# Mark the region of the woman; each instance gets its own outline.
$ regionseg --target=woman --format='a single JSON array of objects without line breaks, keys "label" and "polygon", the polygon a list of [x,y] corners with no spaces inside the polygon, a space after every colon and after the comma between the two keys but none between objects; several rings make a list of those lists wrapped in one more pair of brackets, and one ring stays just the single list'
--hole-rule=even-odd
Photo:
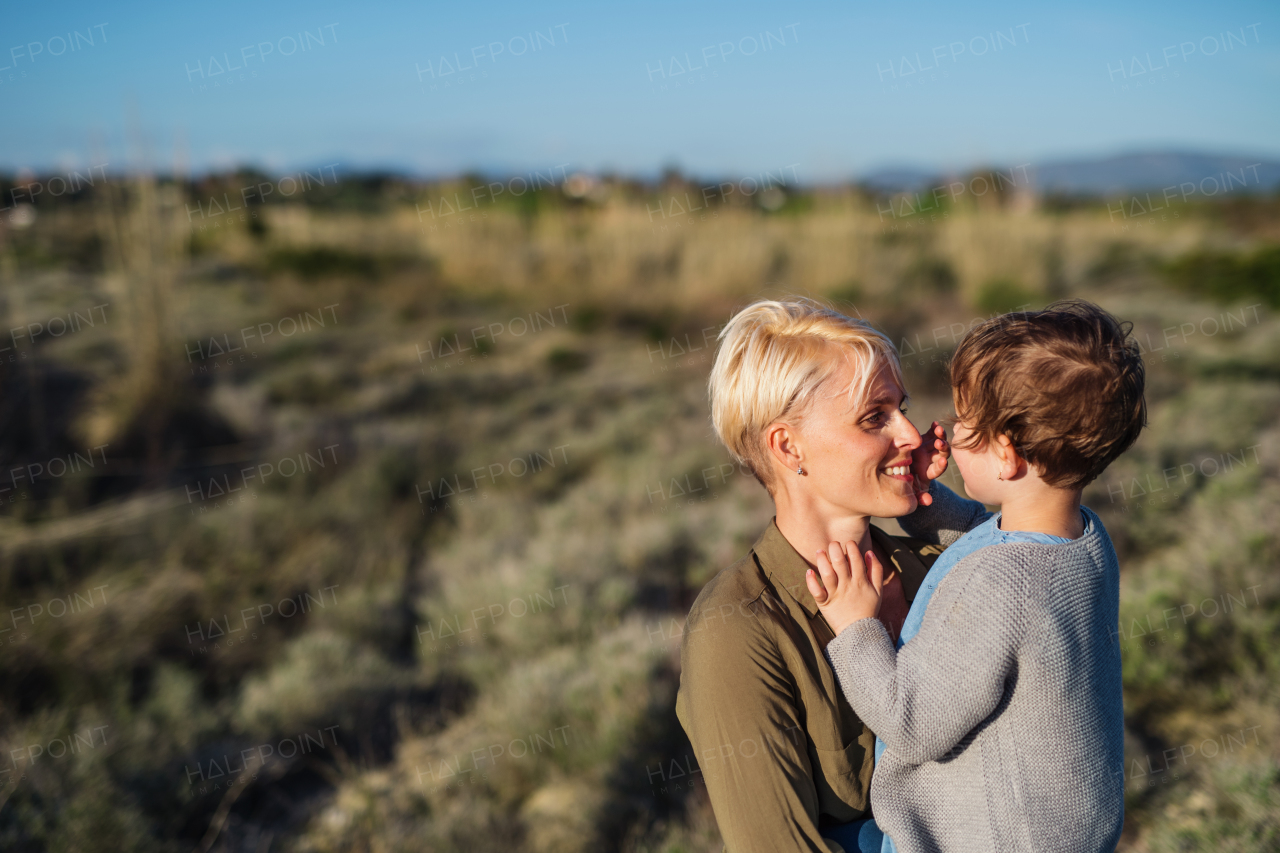
[{"label": "woman", "polygon": [[732,456],[752,471],[774,500],[777,515],[747,555],[708,582],[691,608],[682,645],[682,674],[676,712],[693,746],[728,852],[880,850],[881,836],[870,819],[869,796],[875,735],[853,714],[822,652],[834,636],[805,587],[805,573],[831,541],[857,541],[861,552],[873,550],[890,573],[879,615],[893,637],[940,547],[886,534],[870,525],[870,518],[907,515],[929,496],[916,491],[931,463],[939,466],[904,413],[906,397],[897,354],[890,340],[867,324],[805,300],[759,301],[739,312],[724,329],[709,384],[714,426]]}]

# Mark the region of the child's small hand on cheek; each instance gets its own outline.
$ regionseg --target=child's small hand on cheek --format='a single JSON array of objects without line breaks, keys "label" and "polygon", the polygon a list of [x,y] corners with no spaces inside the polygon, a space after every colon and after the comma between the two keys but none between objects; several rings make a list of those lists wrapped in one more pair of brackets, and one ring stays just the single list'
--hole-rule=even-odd
[{"label": "child's small hand on cheek", "polygon": [[933,499],[929,491],[929,484],[943,475],[947,469],[951,452],[944,428],[935,420],[928,431],[921,434],[921,445],[912,452],[911,471],[915,480],[914,487],[918,502],[923,506],[930,506]]}]

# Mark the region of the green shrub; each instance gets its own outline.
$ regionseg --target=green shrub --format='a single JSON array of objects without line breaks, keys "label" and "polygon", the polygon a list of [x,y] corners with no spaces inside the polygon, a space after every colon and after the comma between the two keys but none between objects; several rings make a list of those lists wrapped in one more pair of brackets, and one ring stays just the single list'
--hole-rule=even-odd
[{"label": "green shrub", "polygon": [[264,674],[250,678],[245,685],[238,714],[240,723],[253,733],[298,732],[310,726],[342,725],[353,729],[357,722],[352,712],[362,697],[368,700],[371,691],[381,688],[394,680],[393,667],[373,650],[358,645],[342,635],[325,631],[312,631],[290,643],[282,658]]},{"label": "green shrub", "polygon": [[904,277],[903,284],[906,289],[921,294],[949,294],[955,292],[958,283],[958,279],[952,267],[946,260],[938,258],[923,258],[910,268]]},{"label": "green shrub", "polygon": [[998,314],[1004,314],[1028,306],[1036,300],[1036,295],[1012,279],[1001,278],[988,281],[981,287],[975,302],[976,307],[983,312]]},{"label": "green shrub", "polygon": [[287,272],[309,281],[330,278],[348,277],[369,280],[377,279],[387,272],[408,267],[413,261],[405,257],[376,256],[369,253],[351,251],[343,248],[327,246],[305,248],[288,248],[276,249],[268,254],[265,267],[269,273]]},{"label": "green shrub", "polygon": [[1163,266],[1164,275],[1177,287],[1191,294],[1224,303],[1258,300],[1272,308],[1280,308],[1280,245],[1273,245],[1248,253],[1221,252],[1206,249],[1191,252]]},{"label": "green shrub", "polygon": [[1209,785],[1201,788],[1181,802],[1171,805],[1166,812],[1173,818],[1157,822],[1149,836],[1148,849],[1155,853],[1186,853],[1211,850],[1217,853],[1266,853],[1280,849],[1280,765],[1268,761],[1253,765],[1232,763],[1216,768]]},{"label": "green shrub", "polygon": [[548,352],[547,363],[555,373],[567,373],[579,371],[586,368],[590,361],[586,354],[578,350],[562,347],[557,347]]}]

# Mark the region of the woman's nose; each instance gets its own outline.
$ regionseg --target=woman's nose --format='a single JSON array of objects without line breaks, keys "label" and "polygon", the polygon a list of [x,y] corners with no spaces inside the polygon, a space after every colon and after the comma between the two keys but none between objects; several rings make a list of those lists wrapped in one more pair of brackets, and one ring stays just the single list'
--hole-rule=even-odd
[{"label": "woman's nose", "polygon": [[922,438],[919,432],[904,414],[899,419],[900,424],[897,437],[897,444],[905,449],[914,450],[922,445]]}]

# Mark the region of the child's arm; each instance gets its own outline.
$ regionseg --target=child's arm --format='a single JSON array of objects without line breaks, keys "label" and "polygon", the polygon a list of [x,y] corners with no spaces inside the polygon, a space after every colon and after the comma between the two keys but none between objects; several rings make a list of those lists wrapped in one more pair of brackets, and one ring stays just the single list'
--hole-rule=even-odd
[{"label": "child's arm", "polygon": [[922,501],[914,512],[896,519],[903,530],[910,537],[934,544],[949,546],[969,531],[988,520],[992,515],[982,503],[959,497],[944,484],[935,480],[929,483],[926,492],[932,499],[927,506]]},{"label": "child's arm", "polygon": [[996,584],[989,574],[963,561],[935,593],[916,637],[898,652],[880,622],[873,617],[884,572],[874,554],[867,552],[867,570],[853,570],[838,548],[832,548],[831,559],[824,555],[817,559],[823,586],[818,586],[812,569],[807,579],[822,612],[838,635],[825,650],[845,697],[853,709],[900,759],[914,765],[943,758],[998,707],[1023,629],[1022,602],[1026,599],[1019,583]]}]

